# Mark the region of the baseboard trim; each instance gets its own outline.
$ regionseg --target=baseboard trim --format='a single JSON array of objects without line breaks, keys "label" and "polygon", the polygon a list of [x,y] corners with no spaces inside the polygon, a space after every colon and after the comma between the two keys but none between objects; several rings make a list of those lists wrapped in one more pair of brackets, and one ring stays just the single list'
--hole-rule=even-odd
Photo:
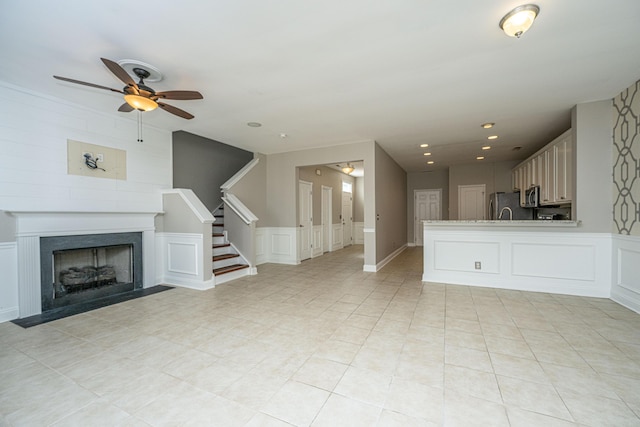
[{"label": "baseboard trim", "polygon": [[384,259],[375,265],[369,265],[365,264],[363,267],[363,272],[377,272],[385,266],[406,249],[408,245],[405,244],[393,252]]}]

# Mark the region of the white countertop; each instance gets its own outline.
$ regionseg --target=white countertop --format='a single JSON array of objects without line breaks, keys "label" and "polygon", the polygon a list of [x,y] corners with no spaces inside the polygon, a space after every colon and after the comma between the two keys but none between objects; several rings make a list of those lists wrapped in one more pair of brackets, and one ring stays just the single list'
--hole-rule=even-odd
[{"label": "white countertop", "polygon": [[565,220],[425,220],[423,222],[424,226],[470,226],[511,227],[575,227],[579,226],[581,221]]}]

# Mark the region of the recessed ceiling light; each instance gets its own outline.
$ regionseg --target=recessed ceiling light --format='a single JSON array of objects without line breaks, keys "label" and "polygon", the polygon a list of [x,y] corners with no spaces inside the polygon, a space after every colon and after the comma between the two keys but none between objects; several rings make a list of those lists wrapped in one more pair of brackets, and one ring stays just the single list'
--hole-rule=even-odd
[{"label": "recessed ceiling light", "polygon": [[478,160],[484,160],[484,156],[479,156],[475,158]]},{"label": "recessed ceiling light", "polygon": [[491,149],[491,146],[484,146],[483,145],[482,150],[487,150]]},{"label": "recessed ceiling light", "polygon": [[283,139],[288,137],[289,136],[285,133],[280,133],[280,138],[281,138]]},{"label": "recessed ceiling light", "polygon": [[262,125],[261,123],[257,122],[249,122],[248,121],[247,126],[252,127],[261,127]]},{"label": "recessed ceiling light", "polygon": [[427,164],[432,165],[430,164],[434,164],[434,161],[428,161]]},{"label": "recessed ceiling light", "polygon": [[484,123],[480,126],[485,129],[489,129],[493,127],[496,124],[492,122],[486,122],[488,123]]},{"label": "recessed ceiling light", "polygon": [[487,139],[490,140],[494,140],[498,138],[498,136],[496,135],[490,135],[492,136],[488,136]]},{"label": "recessed ceiling light", "polygon": [[428,152],[426,152],[422,155],[427,156],[431,156],[432,153]]},{"label": "recessed ceiling light", "polygon": [[424,143],[426,144],[421,144],[420,146],[421,148],[425,148],[429,146],[429,144],[428,144]]}]

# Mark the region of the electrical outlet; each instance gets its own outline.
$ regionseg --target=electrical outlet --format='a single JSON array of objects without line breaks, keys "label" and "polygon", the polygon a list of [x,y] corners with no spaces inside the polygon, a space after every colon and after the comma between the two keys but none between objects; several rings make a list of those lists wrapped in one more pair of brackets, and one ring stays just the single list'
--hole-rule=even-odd
[{"label": "electrical outlet", "polygon": [[475,269],[477,270],[481,270],[481,263],[480,261],[476,261],[475,264]]},{"label": "electrical outlet", "polygon": [[103,162],[104,160],[104,155],[102,153],[98,153],[96,156],[96,161],[99,162]]}]

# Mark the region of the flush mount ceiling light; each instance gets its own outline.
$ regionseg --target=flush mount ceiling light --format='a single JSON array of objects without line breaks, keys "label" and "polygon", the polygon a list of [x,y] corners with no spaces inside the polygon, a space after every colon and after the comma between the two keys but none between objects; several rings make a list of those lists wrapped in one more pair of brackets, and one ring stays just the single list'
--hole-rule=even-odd
[{"label": "flush mount ceiling light", "polygon": [[538,6],[533,4],[527,4],[516,7],[504,16],[499,23],[500,28],[510,37],[520,38],[532,25],[540,10]]},{"label": "flush mount ceiling light", "polygon": [[151,111],[157,108],[159,104],[152,99],[142,96],[134,94],[128,94],[124,96],[124,99],[128,105],[135,109],[143,111]]},{"label": "flush mount ceiling light", "polygon": [[427,156],[431,156],[432,153],[428,152],[426,152],[422,155]]},{"label": "flush mount ceiling light", "polygon": [[347,174],[351,174],[354,170],[354,167],[348,163],[347,164],[344,168],[343,166],[342,169],[343,173]]},{"label": "flush mount ceiling light", "polygon": [[434,161],[428,161],[427,164],[431,165],[435,163]]},{"label": "flush mount ceiling light", "polygon": [[498,138],[498,136],[496,135],[490,135],[492,136],[488,136],[487,139],[490,140],[494,140]]},{"label": "flush mount ceiling light", "polygon": [[487,150],[491,149],[491,146],[484,146],[483,145],[482,150]]},{"label": "flush mount ceiling light", "polygon": [[475,158],[478,160],[484,160],[484,156],[479,156]]},{"label": "flush mount ceiling light", "polygon": [[425,148],[429,146],[429,144],[428,144],[424,143],[426,144],[422,144],[421,143],[420,148]]},{"label": "flush mount ceiling light", "polygon": [[249,122],[248,121],[247,126],[252,127],[261,127],[262,125],[261,123],[257,122]]},{"label": "flush mount ceiling light", "polygon": [[481,127],[485,129],[489,129],[493,127],[496,124],[492,122],[489,122],[481,124]]}]

